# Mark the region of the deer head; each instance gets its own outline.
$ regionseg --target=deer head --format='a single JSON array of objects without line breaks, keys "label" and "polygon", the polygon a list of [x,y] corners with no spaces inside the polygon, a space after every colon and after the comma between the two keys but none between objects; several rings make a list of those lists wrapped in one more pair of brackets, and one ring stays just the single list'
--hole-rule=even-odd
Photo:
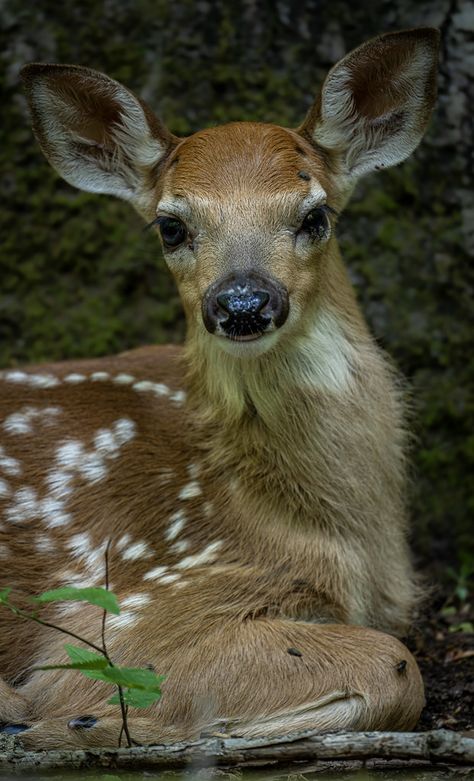
[{"label": "deer head", "polygon": [[239,358],[256,357],[305,331],[324,299],[337,297],[337,281],[331,268],[337,255],[335,221],[360,175],[401,162],[415,149],[425,130],[435,98],[438,34],[434,29],[416,29],[382,35],[356,48],[331,69],[312,108],[298,130],[249,122],[214,127],[180,139],[169,133],[148,107],[121,84],[90,69],[66,65],[27,65],[22,71],[38,140],[51,165],[72,185],[91,192],[108,193],[129,201],[160,233],[166,261],[176,279],[188,320],[189,337],[217,346]]}]

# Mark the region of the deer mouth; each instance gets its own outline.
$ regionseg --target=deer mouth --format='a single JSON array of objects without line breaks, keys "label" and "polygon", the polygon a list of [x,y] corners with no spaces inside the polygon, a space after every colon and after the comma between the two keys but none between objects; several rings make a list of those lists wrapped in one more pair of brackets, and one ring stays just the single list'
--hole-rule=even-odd
[{"label": "deer mouth", "polygon": [[266,334],[262,333],[264,332],[260,332],[255,334],[241,335],[237,335],[225,334],[225,337],[233,341],[240,342],[248,342],[255,341],[259,339]]},{"label": "deer mouth", "polygon": [[262,337],[264,334],[273,329],[271,316],[265,315],[260,312],[256,313],[244,313],[237,316],[231,315],[227,317],[220,319],[217,328],[218,332],[229,339],[242,342],[249,341],[254,341]]}]

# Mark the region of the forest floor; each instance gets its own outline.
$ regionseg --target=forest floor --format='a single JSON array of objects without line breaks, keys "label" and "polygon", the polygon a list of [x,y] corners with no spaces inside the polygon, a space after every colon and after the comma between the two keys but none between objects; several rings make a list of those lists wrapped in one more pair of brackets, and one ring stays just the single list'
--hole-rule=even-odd
[{"label": "forest floor", "polygon": [[474,635],[472,631],[474,622],[474,606],[467,601],[452,598],[440,590],[427,601],[420,613],[415,627],[406,641],[408,646],[418,661],[423,677],[425,686],[426,704],[417,727],[418,732],[442,728],[457,731],[474,731]]}]

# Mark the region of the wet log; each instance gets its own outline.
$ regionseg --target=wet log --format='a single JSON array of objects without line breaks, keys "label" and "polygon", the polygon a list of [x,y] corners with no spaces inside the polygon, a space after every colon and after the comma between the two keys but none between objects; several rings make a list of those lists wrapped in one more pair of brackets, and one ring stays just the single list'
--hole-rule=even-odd
[{"label": "wet log", "polygon": [[313,770],[334,768],[335,764],[343,762],[347,770],[359,768],[361,759],[365,765],[375,760],[385,760],[389,765],[394,760],[399,760],[403,766],[423,766],[442,763],[452,765],[474,765],[474,739],[445,729],[422,733],[359,732],[344,732],[325,734],[308,731],[279,737],[246,739],[235,737],[210,737],[187,743],[110,749],[26,751],[22,748],[21,736],[0,736],[0,771],[67,768],[152,769],[201,768],[205,767],[238,768],[290,766],[296,763],[311,763]]}]

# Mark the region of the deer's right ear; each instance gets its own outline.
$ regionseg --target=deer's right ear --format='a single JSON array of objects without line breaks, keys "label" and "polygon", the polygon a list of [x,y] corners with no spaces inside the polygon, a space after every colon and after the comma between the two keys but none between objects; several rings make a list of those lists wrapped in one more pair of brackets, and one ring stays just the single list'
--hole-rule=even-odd
[{"label": "deer's right ear", "polygon": [[381,35],[363,44],[347,55],[331,69],[323,85],[321,94],[299,131],[318,145],[339,154],[345,176],[349,181],[375,169],[395,165],[410,155],[420,141],[426,128],[436,98],[436,78],[439,40],[439,32],[431,28],[420,28]]},{"label": "deer's right ear", "polygon": [[24,67],[21,72],[33,120],[34,132],[47,159],[63,178],[74,186],[90,192],[111,194],[129,201],[137,201],[147,171],[158,164],[177,141],[161,124],[148,107],[122,85],[100,73],[84,67],[65,65],[31,64]]}]

